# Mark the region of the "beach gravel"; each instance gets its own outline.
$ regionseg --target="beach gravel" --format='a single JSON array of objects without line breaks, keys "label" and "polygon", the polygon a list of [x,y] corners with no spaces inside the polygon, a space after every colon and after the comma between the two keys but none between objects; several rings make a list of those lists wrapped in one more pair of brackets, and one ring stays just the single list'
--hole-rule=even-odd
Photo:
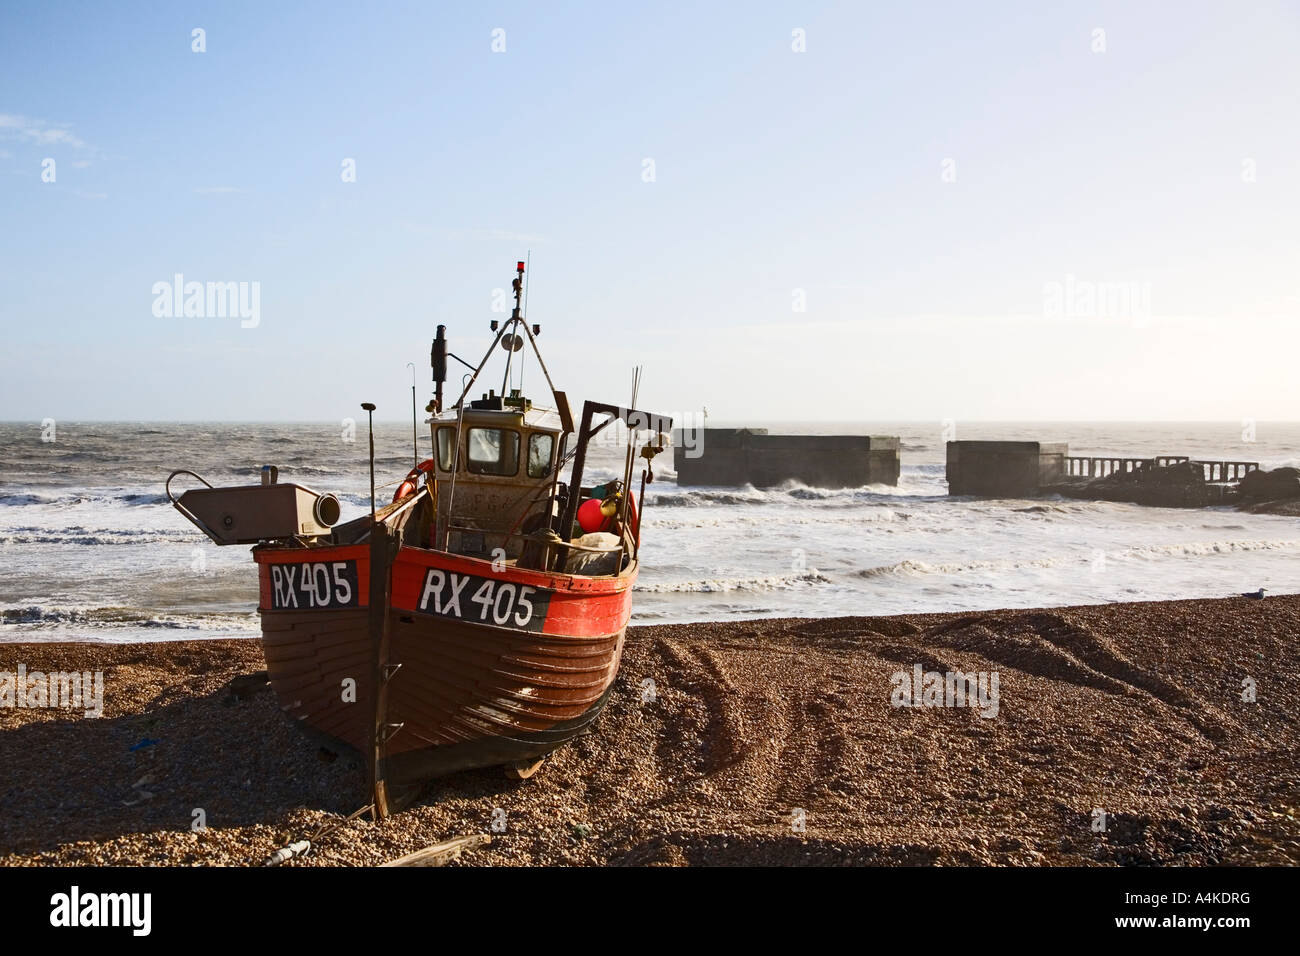
[{"label": "beach gravel", "polygon": [[[912,616],[750,621],[631,628],[615,695],[592,731],[554,753],[531,780],[508,780],[500,770],[473,771],[434,781],[386,823],[341,819],[367,802],[364,767],[354,754],[322,746],[282,713],[270,691],[232,680],[265,667],[259,641],[220,640],[119,645],[62,643],[0,644],[0,671],[105,671],[105,713],[97,719],[58,709],[0,709],[0,864],[259,865],[278,848],[332,827],[307,855],[284,865],[375,865],[458,835],[487,832],[493,839],[451,865],[881,864],[886,865],[1300,864],[1300,595]],[[997,673],[997,707],[897,707],[890,696],[918,664],[924,672]]]}]

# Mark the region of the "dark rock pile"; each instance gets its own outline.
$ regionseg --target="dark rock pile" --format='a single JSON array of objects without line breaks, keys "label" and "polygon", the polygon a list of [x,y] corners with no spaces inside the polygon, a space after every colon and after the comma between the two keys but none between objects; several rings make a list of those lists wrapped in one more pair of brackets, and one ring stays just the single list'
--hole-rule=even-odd
[{"label": "dark rock pile", "polygon": [[1300,468],[1284,467],[1268,471],[1258,470],[1250,472],[1241,480],[1239,487],[1240,496],[1244,499],[1255,501],[1270,501],[1300,497]]},{"label": "dark rock pile", "polygon": [[1201,466],[1191,462],[1181,462],[1162,467],[1148,467],[1126,472],[1116,472],[1089,482],[1079,490],[1079,497],[1165,507],[1202,507],[1211,503],[1212,497]]}]

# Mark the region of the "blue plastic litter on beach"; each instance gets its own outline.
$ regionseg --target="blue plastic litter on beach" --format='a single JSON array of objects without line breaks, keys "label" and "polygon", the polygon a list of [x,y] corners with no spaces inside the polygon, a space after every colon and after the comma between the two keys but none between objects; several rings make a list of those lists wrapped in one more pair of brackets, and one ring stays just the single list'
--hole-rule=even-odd
[{"label": "blue plastic litter on beach", "polygon": [[159,743],[160,741],[147,738],[144,738],[135,745],[129,748],[129,752],[134,752]]}]

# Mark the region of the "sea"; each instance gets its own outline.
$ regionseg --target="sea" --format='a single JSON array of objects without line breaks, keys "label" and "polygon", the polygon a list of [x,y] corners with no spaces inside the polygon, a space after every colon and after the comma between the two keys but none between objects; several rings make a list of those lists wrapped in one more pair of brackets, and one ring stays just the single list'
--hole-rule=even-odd
[{"label": "sea", "polygon": [[[1300,591],[1300,518],[1240,512],[1230,507],[1174,509],[1060,499],[975,499],[946,496],[943,444],[948,438],[1069,441],[1071,453],[1142,457],[1164,454],[1260,462],[1263,467],[1300,466],[1300,423],[998,423],[872,422],[838,423],[710,422],[711,426],[767,427],[771,433],[900,435],[902,470],[899,485],[828,489],[793,483],[771,489],[678,486],[669,452],[658,458],[644,497],[641,570],[634,599],[633,623],[673,623],[770,617],[820,617],[1030,607],[1227,596],[1260,589],[1276,594]],[[247,546],[216,547],[167,503],[163,482],[174,469],[190,469],[215,485],[257,483],[262,465],[276,465],[281,479],[339,495],[345,521],[370,509],[368,449],[364,419],[351,429],[346,423],[0,423],[0,641],[124,642],[258,636],[257,577]],[[380,502],[388,501],[416,455],[409,422],[374,426]],[[625,444],[617,434],[593,450],[584,484],[622,475]],[[427,430],[419,438],[419,457],[430,455]]]}]

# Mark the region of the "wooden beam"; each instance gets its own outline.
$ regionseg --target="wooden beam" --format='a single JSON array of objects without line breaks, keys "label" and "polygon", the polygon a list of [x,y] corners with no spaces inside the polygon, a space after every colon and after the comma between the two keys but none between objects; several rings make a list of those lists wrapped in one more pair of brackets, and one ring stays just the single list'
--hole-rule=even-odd
[{"label": "wooden beam", "polygon": [[394,867],[417,866],[421,867],[442,866],[458,857],[464,852],[491,842],[491,837],[486,834],[472,834],[459,837],[428,847],[384,864],[385,867]]},{"label": "wooden beam", "polygon": [[368,767],[376,822],[390,815],[385,776],[386,759],[389,644],[389,610],[391,598],[391,566],[398,548],[398,534],[381,521],[371,529],[370,545],[369,627],[372,645],[372,674],[373,726],[372,743],[368,756]]}]

